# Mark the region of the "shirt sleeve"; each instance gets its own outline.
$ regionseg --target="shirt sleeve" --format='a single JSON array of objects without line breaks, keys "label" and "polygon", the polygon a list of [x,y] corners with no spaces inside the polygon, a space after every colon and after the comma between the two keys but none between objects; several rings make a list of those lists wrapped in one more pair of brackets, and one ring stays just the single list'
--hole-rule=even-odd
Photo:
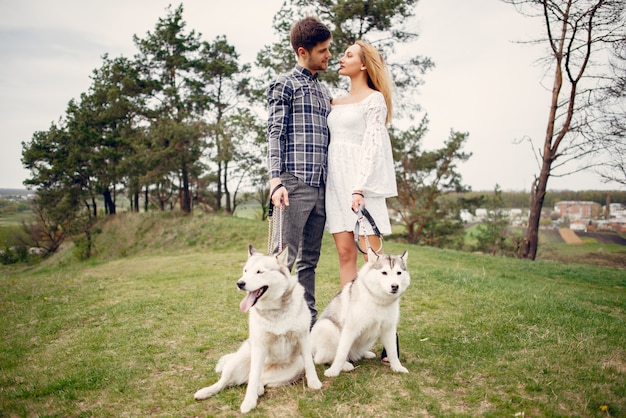
[{"label": "shirt sleeve", "polygon": [[287,84],[284,79],[278,79],[270,84],[267,91],[268,109],[268,125],[267,129],[268,151],[268,169],[270,178],[278,178],[282,170],[283,156],[285,149],[285,140],[287,136],[287,128],[291,105],[292,90]]},{"label": "shirt sleeve", "polygon": [[355,179],[354,190],[362,190],[365,196],[378,197],[392,197],[397,195],[396,177],[390,138],[385,124],[387,113],[386,101],[381,93],[372,93],[372,97],[364,103],[364,107],[366,126],[363,139],[359,165],[359,171]]}]

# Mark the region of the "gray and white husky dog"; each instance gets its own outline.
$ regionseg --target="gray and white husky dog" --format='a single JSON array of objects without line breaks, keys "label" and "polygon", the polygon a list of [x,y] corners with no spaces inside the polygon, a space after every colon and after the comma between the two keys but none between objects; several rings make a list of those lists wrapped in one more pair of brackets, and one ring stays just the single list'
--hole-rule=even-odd
[{"label": "gray and white husky dog", "polygon": [[324,310],[312,329],[311,334],[314,363],[319,364],[333,364],[323,373],[328,377],[338,376],[341,371],[350,371],[355,367],[349,362],[367,358],[374,358],[375,354],[370,350],[379,338],[383,342],[392,371],[408,373],[407,369],[401,364],[398,357],[396,335],[399,316],[399,300],[410,284],[410,275],[407,268],[408,253],[405,251],[401,256],[382,254],[378,255],[370,249],[368,253],[368,260],[359,271],[356,278],[345,286],[330,302]]},{"label": "gray and white husky dog", "polygon": [[311,352],[310,333],[311,314],[304,298],[304,289],[287,268],[288,248],[274,256],[265,256],[249,245],[248,250],[248,259],[243,269],[243,275],[237,282],[238,289],[248,292],[240,305],[241,311],[249,313],[249,337],[236,352],[224,356],[218,361],[215,371],[222,374],[219,381],[211,386],[200,389],[194,395],[196,400],[205,399],[216,394],[227,386],[241,385],[247,382],[246,394],[239,410],[244,414],[256,407],[258,396],[263,395],[265,386],[274,387],[289,384],[301,378],[304,370],[309,389],[320,389],[322,384],[317,375]]}]

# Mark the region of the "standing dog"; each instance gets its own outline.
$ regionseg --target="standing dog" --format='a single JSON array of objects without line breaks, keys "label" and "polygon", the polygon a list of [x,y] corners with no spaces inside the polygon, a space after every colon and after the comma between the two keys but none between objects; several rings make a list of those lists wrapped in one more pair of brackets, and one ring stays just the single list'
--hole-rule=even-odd
[{"label": "standing dog", "polygon": [[318,364],[333,364],[323,373],[328,377],[338,376],[341,371],[349,371],[355,368],[349,361],[357,361],[363,358],[374,358],[375,354],[370,351],[376,341],[380,338],[386,350],[391,369],[396,372],[409,373],[401,364],[398,357],[396,335],[399,312],[399,299],[410,284],[410,277],[406,263],[408,255],[406,251],[400,256],[377,254],[370,249],[368,253],[368,261],[359,271],[356,278],[344,287],[329,303],[312,329],[311,334],[314,362]]},{"label": "standing dog", "polygon": [[264,256],[249,245],[248,250],[249,256],[243,270],[243,274],[237,283],[238,288],[247,292],[239,307],[244,312],[249,312],[249,337],[235,353],[225,355],[218,361],[216,372],[221,373],[221,378],[214,385],[198,390],[194,396],[196,400],[202,400],[214,395],[226,387],[248,383],[244,400],[240,408],[243,414],[256,407],[258,396],[263,395],[265,386],[274,387],[289,384],[299,379],[304,369],[309,389],[319,389],[323,386],[317,375],[312,357],[309,337],[310,333],[311,314],[304,298],[304,289],[292,275],[287,267],[288,249],[275,256]]}]

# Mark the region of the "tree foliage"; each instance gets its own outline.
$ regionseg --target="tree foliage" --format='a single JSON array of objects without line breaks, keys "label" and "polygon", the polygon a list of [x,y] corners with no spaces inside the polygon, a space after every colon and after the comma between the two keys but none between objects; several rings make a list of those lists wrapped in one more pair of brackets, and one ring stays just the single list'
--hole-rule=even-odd
[{"label": "tree foliage", "polygon": [[[225,190],[227,198],[227,208],[232,206],[228,191],[229,163],[237,170],[239,157],[250,164],[252,146],[246,151],[235,149],[243,140],[228,133],[244,134],[231,126],[242,121],[233,116],[248,105],[249,81],[245,76],[250,67],[239,63],[239,55],[223,36],[210,43],[201,41],[200,35],[186,29],[182,5],[174,9],[168,8],[166,17],[158,20],[154,30],[141,38],[133,37],[139,52],[132,59],[103,57],[103,66],[93,71],[91,87],[76,100],[71,100],[63,117],[47,131],[35,133],[29,143],[23,143],[22,162],[32,175],[24,184],[35,189],[38,196],[38,229],[53,230],[62,224],[64,233],[58,239],[50,237],[52,251],[57,247],[55,243],[78,228],[83,235],[83,247],[89,255],[91,228],[99,217],[98,202],[103,201],[106,214],[115,215],[117,191],[124,191],[131,199],[133,210],[139,210],[139,196],[143,191],[146,211],[151,205],[162,210],[177,207],[186,212],[191,212],[192,202],[212,193],[218,196],[202,200],[211,202],[211,210],[219,210]],[[218,167],[216,182],[203,182],[203,176],[213,163]],[[245,128],[255,124],[247,120]],[[260,132],[251,128],[247,132]]]},{"label": "tree foliage", "polygon": [[461,193],[469,189],[462,184],[461,176],[458,171],[458,164],[470,158],[471,154],[462,152],[462,148],[468,138],[469,134],[451,131],[450,136],[444,143],[443,148],[432,150],[422,150],[422,141],[427,129],[428,118],[424,118],[418,127],[398,132],[392,131],[392,137],[398,189],[398,196],[390,201],[390,207],[397,215],[406,229],[407,238],[409,242],[441,247],[446,246],[460,246],[459,238],[462,232],[463,223],[460,217],[461,209],[468,207],[463,199],[442,199],[447,195]]},{"label": "tree foliage", "polygon": [[492,194],[485,199],[487,215],[482,221],[478,228],[478,232],[475,236],[476,240],[475,250],[485,252],[494,255],[501,255],[514,256],[517,252],[517,247],[520,242],[519,238],[512,236],[509,228],[510,222],[508,214],[505,210],[504,201],[501,190],[499,185],[496,185]]},{"label": "tree foliage", "polygon": [[[178,184],[180,208],[185,212],[191,212],[190,177],[195,170],[202,154],[202,126],[197,123],[199,114],[204,110],[206,103],[201,94],[202,84],[197,77],[201,61],[197,58],[197,52],[200,48],[200,37],[193,30],[187,33],[185,29],[186,24],[182,16],[183,8],[181,4],[176,10],[170,10],[166,18],[160,18],[153,32],[148,32],[144,38],[133,37],[139,52],[134,60],[139,64],[145,83],[153,86],[145,101],[148,107],[144,113],[153,127],[149,138],[153,141],[153,146],[160,154],[159,165],[165,165],[167,176],[174,174],[173,181]],[[164,177],[151,179],[156,182],[163,181]]]},{"label": "tree foliage", "polygon": [[295,56],[289,41],[289,29],[294,21],[307,15],[315,15],[331,29],[333,39],[331,46],[331,65],[328,71],[320,74],[321,79],[333,86],[345,89],[347,80],[339,78],[338,72],[332,70],[347,48],[357,40],[361,39],[373,44],[383,53],[392,73],[398,96],[396,108],[412,112],[419,111],[419,105],[414,99],[417,87],[423,83],[421,76],[435,65],[429,58],[417,55],[407,58],[394,55],[399,45],[405,44],[417,39],[418,35],[407,28],[407,23],[414,13],[418,0],[356,0],[352,1],[330,0],[293,0],[284,2],[281,9],[274,18],[274,28],[280,39],[271,46],[267,46],[257,55],[257,65],[266,70],[264,81],[278,74],[290,70],[295,63]]},{"label": "tree foliage", "polygon": [[[36,132],[29,143],[23,143],[22,161],[32,176],[24,183],[37,191],[37,225],[32,226],[33,242],[44,242],[52,252],[66,236],[72,236],[82,257],[92,253],[92,236],[104,202],[104,213],[112,215],[117,212],[119,194],[126,194],[133,210],[138,211],[142,195],[145,209],[178,209],[189,213],[195,204],[204,210],[234,212],[240,188],[254,189],[265,214],[268,194],[267,186],[265,122],[257,113],[252,99],[265,101],[262,93],[269,78],[293,67],[295,57],[288,40],[289,29],[294,20],[307,14],[316,14],[332,28],[335,60],[354,40],[363,39],[376,45],[386,57],[398,88],[396,100],[406,110],[417,110],[416,89],[422,82],[421,75],[434,65],[429,59],[416,55],[407,59],[395,59],[396,48],[418,37],[405,27],[413,13],[418,0],[350,1],[311,1],[293,0],[285,3],[275,16],[274,26],[281,40],[263,49],[258,55],[255,77],[251,76],[251,66],[241,63],[237,52],[222,35],[210,42],[202,40],[201,34],[187,29],[182,6],[168,8],[165,17],[158,19],[153,31],[133,38],[138,51],[132,59],[103,57],[103,66],[93,71],[91,87],[79,99],[70,101],[64,116],[47,131]],[[460,232],[459,210],[469,204],[466,199],[450,197],[456,192],[465,191],[456,165],[470,157],[460,150],[469,135],[453,132],[442,149],[422,151],[420,142],[428,124],[425,118],[419,127],[402,131],[392,128],[392,139],[396,155],[401,194],[393,206],[407,227],[410,241],[439,246],[457,245]],[[326,80],[337,92],[345,86],[334,71],[327,71]]]}]

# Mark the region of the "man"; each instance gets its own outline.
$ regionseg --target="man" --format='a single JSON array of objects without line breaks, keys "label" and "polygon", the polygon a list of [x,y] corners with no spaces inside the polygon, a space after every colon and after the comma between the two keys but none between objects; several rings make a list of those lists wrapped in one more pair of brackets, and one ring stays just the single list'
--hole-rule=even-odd
[{"label": "man", "polygon": [[268,128],[268,160],[270,176],[270,198],[277,210],[281,210],[282,228],[282,241],[289,249],[288,268],[292,268],[295,262],[298,279],[305,289],[305,299],[312,315],[312,326],[317,316],[315,301],[315,271],[320,255],[326,217],[324,200],[329,136],[327,117],[330,111],[331,96],[329,90],[319,82],[318,73],[327,69],[330,56],[331,31],[315,17],[307,17],[295,23],[291,28],[290,40],[297,57],[297,64],[291,72],[280,76],[269,85],[267,94],[269,107]]}]

